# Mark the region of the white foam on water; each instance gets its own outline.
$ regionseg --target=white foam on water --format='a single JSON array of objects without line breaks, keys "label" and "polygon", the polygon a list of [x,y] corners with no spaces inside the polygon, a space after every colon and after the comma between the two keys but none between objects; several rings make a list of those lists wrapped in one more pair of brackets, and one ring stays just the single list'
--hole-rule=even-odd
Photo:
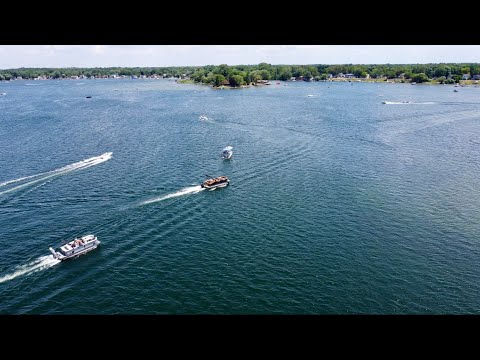
[{"label": "white foam on water", "polygon": [[405,105],[410,103],[405,102],[401,102],[387,101],[382,102],[385,104],[392,105],[399,105],[397,104]]},{"label": "white foam on water", "polygon": [[28,186],[35,184],[39,182],[47,180],[57,176],[64,175],[70,172],[77,170],[84,169],[100,164],[109,160],[112,156],[113,152],[108,152],[98,156],[94,157],[83,160],[82,161],[67,165],[61,168],[50,171],[7,181],[0,184],[0,188],[1,187],[31,179],[35,180],[28,181],[20,185],[10,188],[7,190],[0,192],[0,195],[21,189]]},{"label": "white foam on water", "polygon": [[0,182],[0,187],[8,185],[12,183],[20,182],[21,181],[36,177],[41,175],[48,174],[46,173],[40,173],[42,174],[38,174],[24,177],[17,179],[11,180],[1,183]]},{"label": "white foam on water", "polygon": [[200,186],[202,185],[195,185],[197,186],[193,186],[182,189],[174,193],[169,194],[164,196],[155,198],[142,202],[141,204],[148,204],[162,201],[168,199],[185,195],[197,193],[205,189]]},{"label": "white foam on water", "polygon": [[212,118],[210,118],[205,115],[200,115],[199,118],[200,121],[205,122],[213,123],[214,122]]},{"label": "white foam on water", "polygon": [[47,256],[42,256],[33,261],[28,264],[17,267],[13,273],[0,277],[0,284],[7,281],[12,280],[20,276],[29,274],[49,268],[61,262],[60,260],[54,258],[53,255],[45,255]]},{"label": "white foam on water", "polygon": [[384,104],[393,105],[399,105],[397,104],[406,105],[413,105],[411,104],[418,105],[431,105],[436,103],[434,102],[399,102],[389,101],[385,101]]}]

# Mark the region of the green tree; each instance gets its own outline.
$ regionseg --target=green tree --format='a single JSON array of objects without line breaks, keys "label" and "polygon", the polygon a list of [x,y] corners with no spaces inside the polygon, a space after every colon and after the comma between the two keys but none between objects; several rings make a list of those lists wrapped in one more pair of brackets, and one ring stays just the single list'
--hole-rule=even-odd
[{"label": "green tree", "polygon": [[419,83],[426,82],[430,81],[425,73],[419,73],[417,74],[412,74],[412,78],[411,76],[412,81]]},{"label": "green tree", "polygon": [[244,84],[244,78],[240,75],[233,75],[229,78],[230,86],[235,87],[236,87],[240,86]]},{"label": "green tree", "polygon": [[291,68],[287,66],[283,66],[279,68],[278,80],[279,79],[285,81],[290,79],[292,76]]},{"label": "green tree", "polygon": [[253,71],[249,73],[249,75],[251,79],[251,81],[255,83],[259,80],[262,80],[262,76],[260,74],[258,70],[254,71]]},{"label": "green tree", "polygon": [[269,71],[265,70],[260,70],[259,75],[260,73],[261,78],[264,80],[270,80],[270,75]]},{"label": "green tree", "polygon": [[229,66],[225,64],[221,64],[213,69],[213,73],[217,74],[221,74],[222,75],[226,78],[228,78],[230,74],[230,70],[231,71]]},{"label": "green tree", "polygon": [[263,62],[259,64],[258,67],[259,70],[265,70],[269,71],[271,68],[273,66],[267,63]]},{"label": "green tree", "polygon": [[445,76],[441,76],[436,79],[440,84],[441,84],[445,83],[446,79],[446,78]]},{"label": "green tree", "polygon": [[214,74],[213,77],[213,85],[218,87],[219,86],[223,84],[226,79],[222,74]]},{"label": "green tree", "polygon": [[471,76],[478,75],[480,74],[480,66],[477,64],[471,64],[470,67],[470,72]]},{"label": "green tree", "polygon": [[452,75],[452,77],[457,84],[462,78],[462,76],[458,75]]},{"label": "green tree", "polygon": [[313,66],[307,66],[305,70],[311,74],[311,77],[315,77],[319,75],[319,73],[317,67]]},{"label": "green tree", "polygon": [[442,65],[439,65],[434,71],[434,76],[437,77],[444,77],[448,76],[450,72],[450,68],[446,66]]},{"label": "green tree", "polygon": [[196,71],[191,75],[191,78],[196,82],[201,82],[203,78],[205,78],[206,75],[206,71],[201,69],[200,69]]}]

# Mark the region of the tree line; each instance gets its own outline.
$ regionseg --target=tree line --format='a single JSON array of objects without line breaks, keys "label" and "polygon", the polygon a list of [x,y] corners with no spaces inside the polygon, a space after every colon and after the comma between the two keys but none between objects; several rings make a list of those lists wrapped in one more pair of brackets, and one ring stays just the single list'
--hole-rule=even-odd
[{"label": "tree line", "polygon": [[229,66],[225,64],[219,65],[172,67],[118,67],[96,68],[24,68],[0,70],[0,80],[8,80],[20,77],[24,79],[34,79],[40,77],[51,79],[69,78],[73,76],[83,76],[87,77],[124,76],[150,77],[154,76],[184,78],[189,78],[195,82],[218,86],[222,85],[236,87],[246,84],[254,83],[263,80],[288,80],[292,78],[301,78],[314,81],[325,80],[331,77],[336,77],[341,74],[351,74],[358,78],[382,78],[389,79],[400,78],[418,82],[427,82],[433,80],[443,83],[451,83],[460,81],[464,74],[475,75],[480,75],[480,64],[476,63],[409,64],[372,64],[314,65],[273,65],[266,63],[261,63],[257,65],[241,65]]}]

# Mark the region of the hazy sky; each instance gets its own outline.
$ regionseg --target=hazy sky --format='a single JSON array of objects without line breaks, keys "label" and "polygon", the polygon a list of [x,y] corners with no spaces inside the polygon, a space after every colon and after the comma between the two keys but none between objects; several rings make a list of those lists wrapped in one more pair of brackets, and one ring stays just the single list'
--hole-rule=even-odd
[{"label": "hazy sky", "polygon": [[154,67],[192,65],[215,65],[224,63],[229,65],[266,63],[275,64],[379,64],[462,62],[480,62],[480,45],[333,45],[30,45],[18,45],[12,46],[0,45],[0,69],[24,67],[106,67],[121,66],[125,67],[144,66]]}]

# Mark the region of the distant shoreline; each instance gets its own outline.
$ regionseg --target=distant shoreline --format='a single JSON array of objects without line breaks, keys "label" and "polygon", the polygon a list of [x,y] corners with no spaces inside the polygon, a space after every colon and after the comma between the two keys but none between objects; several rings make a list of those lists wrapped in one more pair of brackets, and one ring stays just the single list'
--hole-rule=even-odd
[{"label": "distant shoreline", "polygon": [[[360,82],[363,83],[387,83],[404,84],[423,85],[449,85],[472,86],[476,87],[480,85],[480,80],[461,80],[457,83],[441,83],[435,80],[418,83],[413,82],[411,79],[407,79],[363,78],[331,78],[327,80],[272,80],[267,83],[262,83],[262,82],[246,84],[234,87],[227,84],[216,86],[211,84],[200,82],[196,82],[190,79],[165,78],[159,77],[145,77],[143,78],[136,78],[131,80],[142,80],[151,79],[174,81],[179,84],[203,85],[208,86],[214,89],[238,89],[279,85],[273,83],[280,82],[284,84],[284,85],[295,82],[318,82],[327,83],[331,82],[350,83]],[[41,81],[54,80],[58,81],[93,80],[107,80],[128,80],[132,77],[110,77],[80,78],[82,77],[74,78],[44,78],[40,79],[36,78],[18,78],[7,80],[0,79],[0,84],[4,82],[21,81]]]},{"label": "distant shoreline", "polygon": [[[412,84],[411,78],[407,80],[397,79],[382,79],[360,78],[332,78],[327,80],[313,80],[309,81],[301,80],[286,80],[288,81],[276,80],[268,81],[268,83],[254,83],[246,84],[236,87],[232,87],[228,85],[213,86],[213,85],[200,82],[196,82],[190,79],[183,79],[176,80],[177,83],[182,84],[202,85],[210,87],[214,89],[238,89],[256,87],[272,86],[274,83],[279,82],[286,84],[296,82],[340,82],[351,83],[355,82],[372,83],[385,83],[408,84]],[[480,81],[476,80],[461,80],[457,83],[445,84],[444,84],[434,80],[416,84],[416,82],[412,85],[455,85],[466,86],[473,85],[471,86],[480,85]]]},{"label": "distant shoreline", "polygon": [[268,85],[268,81],[299,81],[368,82],[415,83],[476,85],[480,79],[480,63],[393,64],[348,64],[274,65],[263,62],[256,65],[235,65],[231,66],[226,64],[197,66],[145,67],[51,68],[21,68],[0,70],[0,81],[22,79],[33,80],[80,79],[117,78],[146,79],[165,79],[174,80],[180,83],[200,83],[209,85],[215,88],[242,88],[260,85]]}]

